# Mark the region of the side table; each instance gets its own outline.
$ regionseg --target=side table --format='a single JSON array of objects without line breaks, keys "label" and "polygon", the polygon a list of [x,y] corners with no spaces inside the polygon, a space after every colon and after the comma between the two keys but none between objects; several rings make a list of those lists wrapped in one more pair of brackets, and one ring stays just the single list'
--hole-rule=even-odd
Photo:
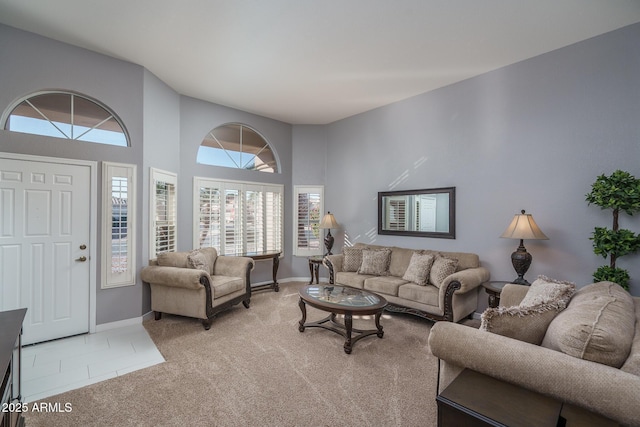
[{"label": "side table", "polygon": [[619,426],[616,422],[586,410],[538,393],[465,368],[436,398],[439,427],[457,426],[478,427],[494,426],[499,427],[542,427],[573,426],[614,427]]},{"label": "side table", "polygon": [[251,290],[252,292],[261,290],[270,289],[274,290],[275,292],[279,292],[279,285],[277,279],[277,273],[279,266],[279,258],[282,252],[280,251],[264,251],[262,252],[249,252],[238,254],[236,255],[240,256],[252,258],[254,261],[272,259],[272,283],[265,284],[252,287]]},{"label": "side table", "polygon": [[308,257],[309,269],[311,277],[309,284],[313,284],[314,278],[315,276],[315,283],[319,285],[319,268],[322,263],[323,265],[324,256],[319,255],[317,256],[312,256]]},{"label": "side table", "polygon": [[488,301],[489,307],[494,308],[500,305],[500,295],[503,289],[506,284],[513,283],[508,281],[489,281],[482,284],[485,290],[488,295]]}]

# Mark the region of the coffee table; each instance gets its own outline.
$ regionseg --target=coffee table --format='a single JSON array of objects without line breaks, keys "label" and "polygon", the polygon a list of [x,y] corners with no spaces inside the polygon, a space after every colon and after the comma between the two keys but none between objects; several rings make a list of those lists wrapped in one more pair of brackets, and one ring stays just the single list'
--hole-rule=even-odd
[{"label": "coffee table", "polygon": [[[380,338],[384,336],[383,328],[380,324],[380,318],[387,303],[385,298],[372,292],[364,290],[334,285],[307,285],[299,291],[299,304],[302,314],[302,318],[299,322],[299,331],[304,332],[305,328],[317,327],[329,330],[339,334],[345,338],[344,349],[345,353],[350,354],[355,343],[362,338],[375,334]],[[354,315],[374,315],[376,329],[364,330],[353,328],[352,319]],[[328,317],[318,321],[306,323],[306,305],[331,313]],[[336,321],[337,314],[344,314],[344,325]],[[353,332],[358,335],[352,337]]]}]

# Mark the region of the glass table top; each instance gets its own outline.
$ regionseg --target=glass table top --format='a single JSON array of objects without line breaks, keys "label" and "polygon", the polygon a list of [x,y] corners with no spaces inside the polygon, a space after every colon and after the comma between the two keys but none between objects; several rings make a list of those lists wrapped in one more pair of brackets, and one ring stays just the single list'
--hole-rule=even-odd
[{"label": "glass table top", "polygon": [[325,303],[330,303],[345,307],[373,307],[382,303],[382,298],[370,292],[363,290],[335,285],[311,285],[304,288],[300,292],[314,300]]}]

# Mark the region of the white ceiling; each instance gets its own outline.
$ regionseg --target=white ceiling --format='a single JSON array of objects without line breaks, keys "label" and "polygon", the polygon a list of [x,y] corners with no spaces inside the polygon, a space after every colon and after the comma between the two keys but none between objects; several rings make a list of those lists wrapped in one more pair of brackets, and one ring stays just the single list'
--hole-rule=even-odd
[{"label": "white ceiling", "polygon": [[640,21],[640,0],[180,0],[0,0],[0,22],[144,66],[179,93],[294,124],[324,124],[441,87]]}]

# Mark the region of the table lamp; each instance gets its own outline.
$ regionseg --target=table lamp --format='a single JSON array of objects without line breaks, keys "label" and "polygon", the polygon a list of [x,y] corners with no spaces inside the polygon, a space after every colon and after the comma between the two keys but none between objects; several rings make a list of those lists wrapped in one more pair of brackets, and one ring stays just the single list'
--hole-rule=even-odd
[{"label": "table lamp", "polygon": [[548,240],[548,238],[540,229],[534,220],[531,214],[526,214],[525,210],[521,210],[521,214],[516,214],[510,224],[500,237],[503,238],[520,239],[520,243],[517,249],[511,256],[512,264],[518,276],[512,283],[524,285],[531,285],[528,281],[524,279],[524,275],[530,267],[532,260],[531,254],[527,252],[523,244],[524,239]]},{"label": "table lamp", "polygon": [[338,229],[338,224],[333,214],[332,215],[329,211],[322,219],[319,226],[320,229],[327,229],[328,232],[324,240],[324,242],[327,252],[325,255],[332,255],[331,250],[333,246],[334,242],[334,238],[331,234],[330,229]]}]

